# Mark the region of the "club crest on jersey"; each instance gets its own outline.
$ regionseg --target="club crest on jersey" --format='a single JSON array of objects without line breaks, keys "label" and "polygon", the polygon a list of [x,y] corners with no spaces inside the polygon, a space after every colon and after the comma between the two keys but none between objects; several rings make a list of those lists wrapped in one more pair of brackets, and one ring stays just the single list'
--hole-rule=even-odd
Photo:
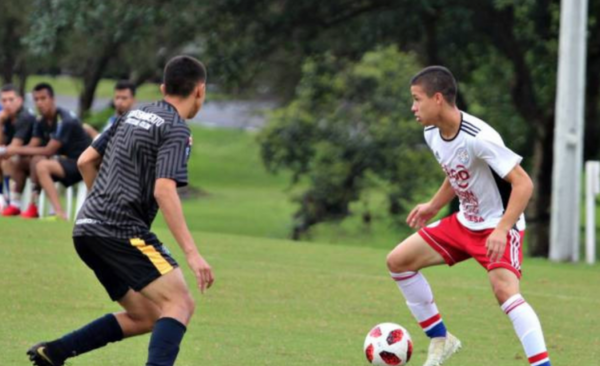
[{"label": "club crest on jersey", "polygon": [[466,164],[470,161],[470,157],[466,149],[461,147],[457,151],[457,157],[460,162],[464,164]]}]

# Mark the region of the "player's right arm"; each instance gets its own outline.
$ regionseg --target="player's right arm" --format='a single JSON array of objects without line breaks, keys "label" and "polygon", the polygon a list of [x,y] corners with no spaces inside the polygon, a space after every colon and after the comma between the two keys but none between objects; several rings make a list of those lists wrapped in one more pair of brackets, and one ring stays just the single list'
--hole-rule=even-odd
[{"label": "player's right arm", "polygon": [[202,257],[198,251],[194,240],[187,226],[183,213],[179,196],[177,192],[177,184],[174,180],[167,178],[158,178],[156,182],[154,193],[157,202],[163,214],[165,220],[176,241],[184,253],[189,266],[196,278],[199,289],[203,293],[205,289],[210,288],[215,279],[211,268],[207,261]]},{"label": "player's right arm", "polygon": [[109,141],[116,132],[117,123],[114,123],[110,130],[96,136],[92,143],[80,156],[77,162],[78,168],[82,176],[88,190],[91,190],[100,168],[104,154],[108,146]]},{"label": "player's right arm", "polygon": [[417,205],[408,215],[407,220],[408,225],[412,228],[420,228],[425,226],[428,221],[432,219],[435,215],[455,197],[455,192],[450,183],[448,178],[446,178],[434,196],[429,202]]},{"label": "player's right arm", "polygon": [[88,190],[91,190],[94,182],[98,173],[100,165],[102,161],[102,157],[96,148],[90,146],[82,153],[78,159],[77,164],[79,170],[81,174],[86,186]]}]

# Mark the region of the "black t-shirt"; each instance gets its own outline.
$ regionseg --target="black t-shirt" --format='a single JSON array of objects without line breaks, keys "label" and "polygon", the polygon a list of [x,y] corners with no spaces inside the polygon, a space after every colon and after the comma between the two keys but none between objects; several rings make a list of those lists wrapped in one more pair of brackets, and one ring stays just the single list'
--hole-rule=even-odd
[{"label": "black t-shirt", "polygon": [[81,123],[74,113],[61,108],[57,108],[54,120],[49,124],[42,116],[38,117],[33,130],[33,137],[41,138],[43,146],[47,145],[50,140],[56,140],[61,142],[61,146],[57,154],[65,156],[70,159],[77,159],[86,148],[90,146],[91,138],[85,131]]},{"label": "black t-shirt", "polygon": [[72,236],[90,236],[129,239],[150,233],[150,227],[158,211],[158,205],[154,196],[155,181],[160,178],[172,179],[180,186],[188,185],[187,166],[191,145],[191,136],[189,128],[173,106],[163,100],[139,109],[131,111],[118,119],[109,130],[101,134],[92,145],[103,158],[99,171],[91,191],[78,215]]},{"label": "black t-shirt", "polygon": [[5,120],[3,125],[4,143],[5,145],[9,145],[14,138],[22,139],[24,145],[28,144],[32,136],[34,124],[36,120],[32,111],[22,106],[14,118]]}]

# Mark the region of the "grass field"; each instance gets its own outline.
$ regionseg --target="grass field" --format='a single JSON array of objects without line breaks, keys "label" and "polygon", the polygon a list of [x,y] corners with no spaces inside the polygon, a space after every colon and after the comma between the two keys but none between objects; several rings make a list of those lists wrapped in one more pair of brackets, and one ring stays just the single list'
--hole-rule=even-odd
[{"label": "grass field", "polygon": [[[287,175],[271,176],[261,166],[253,137],[238,131],[194,128],[194,144],[190,166],[190,182],[205,193],[201,197],[183,202],[188,222],[201,251],[214,268],[217,280],[215,287],[203,296],[194,290],[198,309],[184,341],[177,366],[288,365],[366,365],[362,352],[362,344],[367,331],[378,322],[395,321],[408,328],[415,342],[415,355],[411,365],[422,365],[428,342],[411,317],[385,267],[385,255],[406,232],[391,229],[388,222],[378,214],[370,230],[361,225],[357,216],[340,225],[329,224],[319,225],[308,242],[287,241],[294,206],[289,200]],[[77,257],[70,238],[71,223],[0,218],[0,243],[3,253],[0,269],[0,317],[0,365],[28,365],[24,352],[33,342],[52,339],[118,308],[110,302],[93,275]],[[541,318],[554,365],[600,366],[600,302],[598,267],[564,264],[529,259],[525,261],[522,293],[534,307]],[[528,364],[510,323],[494,301],[484,271],[471,261],[451,269],[442,267],[425,270],[447,325],[463,342],[464,348],[448,366],[516,366]],[[116,344],[72,360],[68,365],[105,366],[143,365],[145,361],[148,335]],[[185,263],[160,217],[155,224],[156,231],[181,263]],[[372,210],[377,211],[377,195],[373,194]],[[189,284],[194,285],[188,271],[184,268]]]},{"label": "grass field", "polygon": [[[405,325],[412,334],[416,347],[413,365],[420,365],[428,342],[412,319],[393,283],[386,274],[384,249],[303,243],[227,234],[214,234],[195,231],[194,236],[216,272],[216,286],[203,296],[194,291],[199,307],[184,341],[178,362],[180,366],[213,365],[363,365],[362,344],[366,332],[377,322],[394,321]],[[2,231],[3,264],[0,268],[0,314],[3,320],[0,329],[0,365],[27,365],[24,352],[32,342],[54,338],[118,307],[110,303],[92,274],[78,259],[70,241],[70,224],[0,219]],[[600,365],[600,295],[597,290],[600,274],[597,268],[571,265],[558,265],[539,260],[528,260],[524,269],[523,293],[542,319],[554,365]],[[465,348],[448,365],[472,366],[525,365],[524,355],[508,321],[493,300],[483,270],[470,261],[454,269],[437,268],[424,271],[435,290],[436,298],[449,329],[462,339]],[[71,365],[140,365],[144,362],[148,337],[144,335],[71,360]],[[162,229],[157,232],[168,243],[172,242],[170,235]],[[181,261],[180,253],[170,244],[175,256]]]},{"label": "grass field", "polygon": [[[191,200],[184,203],[190,227],[194,230],[275,238],[288,238],[292,228],[292,215],[297,208],[289,199],[300,188],[290,188],[288,174],[271,175],[267,172],[260,161],[258,147],[253,135],[243,131],[200,128],[193,128],[194,143],[190,160],[190,183],[203,191],[205,195],[196,200]],[[366,226],[359,221],[363,203],[357,203],[352,210],[357,213],[341,224],[333,223],[318,224],[310,237],[311,241],[365,246],[388,247],[407,234],[408,230],[393,228],[390,220],[385,217],[386,208],[384,202],[375,194],[370,194],[370,205],[374,217],[372,225]]]}]

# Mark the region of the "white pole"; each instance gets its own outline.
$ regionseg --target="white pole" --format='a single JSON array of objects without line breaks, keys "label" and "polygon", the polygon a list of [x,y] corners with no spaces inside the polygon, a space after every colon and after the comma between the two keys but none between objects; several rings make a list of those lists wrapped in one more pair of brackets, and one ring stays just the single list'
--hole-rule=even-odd
[{"label": "white pole", "polygon": [[596,205],[596,197],[600,192],[600,162],[596,161],[588,161],[586,164],[586,239],[586,262],[589,264],[594,264],[596,256],[596,240],[595,236],[596,226],[596,219],[595,215]]},{"label": "white pole", "polygon": [[583,144],[586,50],[586,40],[588,5],[586,0],[562,0],[560,17],[559,61],[555,120],[554,151],[551,218],[550,259],[554,261],[579,261],[580,229],[580,196]]}]

